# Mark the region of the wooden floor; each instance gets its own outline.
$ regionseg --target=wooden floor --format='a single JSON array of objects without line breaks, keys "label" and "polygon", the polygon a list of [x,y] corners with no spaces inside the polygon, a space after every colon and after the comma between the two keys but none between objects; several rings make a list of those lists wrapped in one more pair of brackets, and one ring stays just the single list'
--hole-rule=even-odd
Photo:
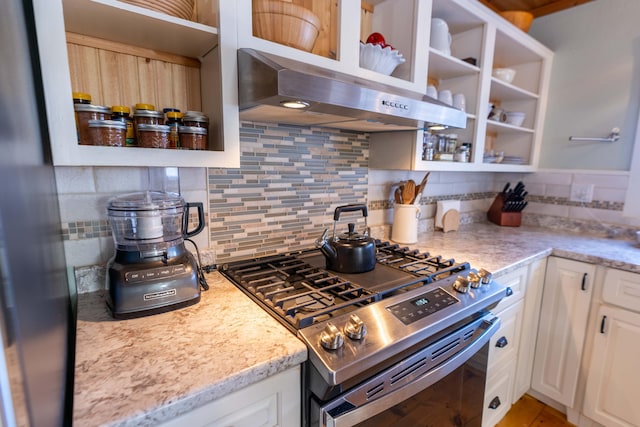
[{"label": "wooden floor", "polygon": [[570,427],[574,425],[566,421],[565,415],[558,411],[548,406],[528,395],[524,395],[519,401],[515,403],[506,415],[495,427]]}]

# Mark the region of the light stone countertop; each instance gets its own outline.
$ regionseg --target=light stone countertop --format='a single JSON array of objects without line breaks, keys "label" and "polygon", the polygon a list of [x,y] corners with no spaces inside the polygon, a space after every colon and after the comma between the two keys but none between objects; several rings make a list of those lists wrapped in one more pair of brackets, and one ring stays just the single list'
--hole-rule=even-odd
[{"label": "light stone countertop", "polygon": [[[306,348],[297,338],[219,274],[215,272],[207,275],[211,290],[202,293],[202,302],[184,309],[139,319],[116,321],[109,316],[101,291],[80,295],[77,335],[74,411],[74,424],[85,426],[109,425],[113,426],[154,425],[305,361],[307,356]],[[523,227],[513,228],[486,223],[465,225],[457,232],[430,232],[420,236],[419,242],[411,246],[460,261],[467,261],[475,268],[486,268],[496,277],[550,255],[554,255],[640,273],[640,247],[633,242]]]},{"label": "light stone countertop", "polygon": [[217,272],[206,275],[210,289],[202,293],[200,302],[188,308],[136,319],[113,320],[106,307],[103,292],[79,294],[75,371],[74,409],[73,424],[80,426],[153,426],[256,382],[304,362],[307,358],[306,346],[289,331]]}]

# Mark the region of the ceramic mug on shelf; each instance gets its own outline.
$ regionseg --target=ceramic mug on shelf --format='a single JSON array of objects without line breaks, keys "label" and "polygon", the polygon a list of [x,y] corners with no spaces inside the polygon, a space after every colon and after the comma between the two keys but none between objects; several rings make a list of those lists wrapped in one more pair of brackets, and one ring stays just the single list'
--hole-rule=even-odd
[{"label": "ceramic mug on shelf", "polygon": [[438,100],[450,106],[453,104],[453,96],[451,91],[449,90],[440,90],[438,94]]},{"label": "ceramic mug on shelf", "polygon": [[453,95],[453,107],[464,112],[466,112],[466,102],[465,95],[461,93],[457,93]]},{"label": "ceramic mug on shelf", "polygon": [[451,44],[452,40],[448,25],[443,19],[437,18],[432,18],[431,22],[430,41],[430,46],[438,50],[447,55],[451,55]]},{"label": "ceramic mug on shelf", "polygon": [[426,95],[432,98],[437,99],[438,99],[438,92],[435,86],[433,85],[428,85]]}]

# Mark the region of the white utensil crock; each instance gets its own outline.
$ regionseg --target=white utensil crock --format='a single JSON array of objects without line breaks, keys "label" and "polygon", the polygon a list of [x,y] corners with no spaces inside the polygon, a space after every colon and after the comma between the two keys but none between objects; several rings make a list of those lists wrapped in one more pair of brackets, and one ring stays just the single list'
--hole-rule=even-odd
[{"label": "white utensil crock", "polygon": [[394,215],[392,227],[391,240],[398,243],[407,244],[412,244],[417,242],[418,238],[418,221],[420,217],[420,207],[415,205],[405,204],[395,204],[394,209]]}]

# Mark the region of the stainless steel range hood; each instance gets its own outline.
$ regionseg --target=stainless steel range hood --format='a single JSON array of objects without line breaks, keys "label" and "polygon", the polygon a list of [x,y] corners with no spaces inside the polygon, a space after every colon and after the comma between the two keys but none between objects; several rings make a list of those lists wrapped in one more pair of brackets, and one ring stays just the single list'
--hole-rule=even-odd
[{"label": "stainless steel range hood", "polygon": [[[433,125],[461,128],[466,127],[466,114],[443,103],[421,94],[354,77],[250,49],[238,49],[238,62],[240,119],[244,120],[319,126],[370,132],[419,129],[427,128]],[[284,108],[282,104],[289,101],[297,101],[309,106],[299,109]]]}]

